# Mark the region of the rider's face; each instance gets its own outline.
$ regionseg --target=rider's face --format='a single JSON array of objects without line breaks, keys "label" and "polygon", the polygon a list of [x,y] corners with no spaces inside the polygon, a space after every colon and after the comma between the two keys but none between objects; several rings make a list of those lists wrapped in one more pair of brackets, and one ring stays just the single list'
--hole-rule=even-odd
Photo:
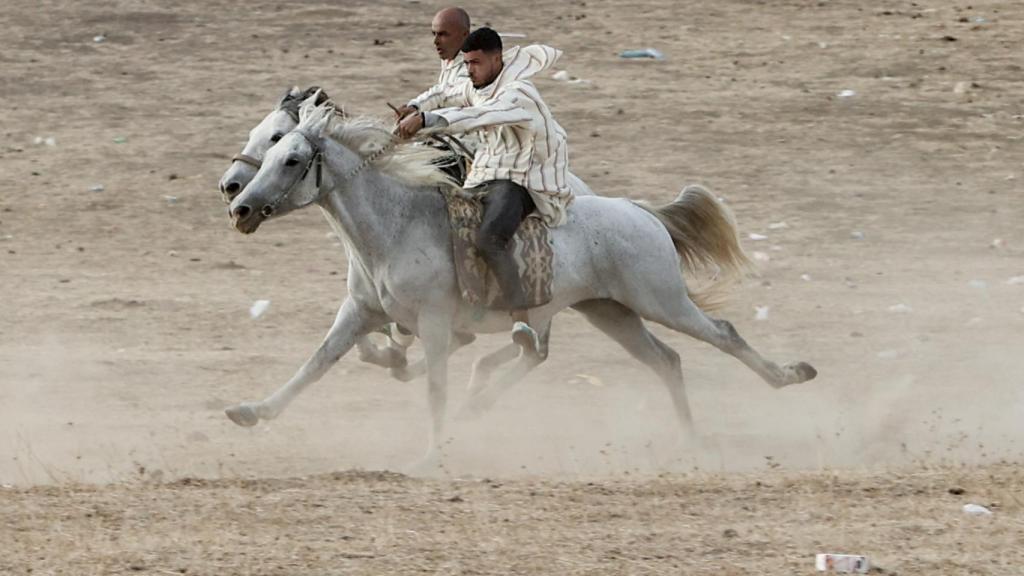
[{"label": "rider's face", "polygon": [[468,73],[475,88],[481,88],[493,82],[500,72],[502,68],[502,59],[501,51],[496,51],[489,54],[480,50],[465,52],[463,58],[467,65]]},{"label": "rider's face", "polygon": [[438,55],[442,60],[452,60],[459,52],[463,43],[468,35],[468,31],[461,28],[449,19],[443,19],[435,17],[431,24],[431,28],[433,36],[433,42]]}]

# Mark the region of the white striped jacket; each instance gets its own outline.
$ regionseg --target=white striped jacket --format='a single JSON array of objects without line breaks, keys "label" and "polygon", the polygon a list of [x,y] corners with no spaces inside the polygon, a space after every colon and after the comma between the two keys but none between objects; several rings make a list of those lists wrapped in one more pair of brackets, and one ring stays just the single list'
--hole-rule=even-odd
[{"label": "white striped jacket", "polygon": [[433,110],[433,114],[442,119],[433,129],[450,134],[475,133],[481,140],[464,187],[471,188],[491,180],[511,180],[528,189],[540,215],[550,227],[565,223],[566,210],[573,197],[567,181],[568,159],[566,133],[553,117],[536,88],[527,78],[549,68],[562,53],[547,46],[533,45],[524,48],[514,47],[503,54],[504,67],[496,80],[484,88],[475,89],[469,80],[460,82],[422,101],[423,110]]}]

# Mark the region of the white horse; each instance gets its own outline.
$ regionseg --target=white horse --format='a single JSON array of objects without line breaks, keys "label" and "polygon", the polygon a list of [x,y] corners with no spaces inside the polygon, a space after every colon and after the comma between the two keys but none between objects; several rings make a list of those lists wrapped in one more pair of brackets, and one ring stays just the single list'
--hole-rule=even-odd
[{"label": "white horse", "polygon": [[[315,96],[315,102],[321,103],[330,99],[318,87],[314,86],[304,90],[294,87],[286,92],[275,109],[265,116],[263,120],[249,132],[249,137],[241,152],[233,156],[231,164],[220,179],[219,186],[223,198],[227,204],[241,193],[256,174],[267,151],[286,134],[299,124],[299,105],[307,99]],[[411,380],[425,372],[425,362],[421,361],[407,366],[406,350],[414,341],[413,337],[401,333],[396,324],[390,323],[384,331],[389,335],[388,345],[382,348],[377,346],[366,336],[357,339],[356,346],[360,360],[390,369],[391,376],[403,381]],[[594,195],[592,191],[580,178],[570,173],[567,180],[575,195],[580,196]],[[473,335],[459,333],[454,336],[458,346],[466,345],[473,341]],[[486,363],[497,364],[502,355],[489,357]]]},{"label": "white horse", "polygon": [[[225,411],[234,422],[245,426],[276,417],[296,395],[319,378],[362,337],[392,319],[413,330],[422,340],[425,350],[432,424],[426,463],[438,459],[446,405],[448,356],[453,332],[488,333],[508,331],[514,323],[509,312],[476,310],[461,299],[456,279],[445,201],[436,188],[446,180],[433,164],[438,153],[422,146],[395,145],[389,130],[377,121],[337,118],[330,103],[316,106],[312,97],[302,105],[300,124],[269,149],[255,177],[229,207],[236,228],[246,234],[255,232],[263,221],[315,203],[322,207],[345,243],[354,274],[349,277],[349,294],[321,346],[287,383],[263,401],[238,404]],[[486,398],[517,381],[546,358],[546,343],[551,317],[571,306],[658,374],[668,390],[687,439],[694,433],[678,355],[645,328],[644,318],[709,343],[740,360],[776,388],[814,379],[816,370],[804,362],[780,366],[759,356],[739,335],[728,321],[711,319],[692,301],[680,272],[680,260],[689,268],[702,264],[715,264],[725,273],[739,273],[748,262],[739,245],[736,228],[728,209],[702,187],[686,187],[674,202],[656,209],[625,200],[592,196],[575,199],[566,224],[550,231],[556,254],[551,303],[529,310],[529,323],[540,332],[540,350],[524,348],[515,365],[500,381],[489,384],[491,366],[476,365],[471,386],[474,398]]]}]

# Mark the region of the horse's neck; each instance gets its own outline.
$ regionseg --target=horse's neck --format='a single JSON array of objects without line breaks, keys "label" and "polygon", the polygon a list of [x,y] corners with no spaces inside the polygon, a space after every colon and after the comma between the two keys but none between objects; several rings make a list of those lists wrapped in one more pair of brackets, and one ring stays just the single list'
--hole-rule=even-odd
[{"label": "horse's neck", "polygon": [[420,222],[429,219],[437,219],[436,226],[444,226],[444,205],[441,196],[425,189],[407,186],[381,174],[372,168],[368,168],[347,182],[339,182],[325,193],[320,203],[333,227],[347,247],[351,257],[357,258],[363,266],[372,270],[386,262],[390,251],[402,245],[402,239],[411,227],[414,219]]}]

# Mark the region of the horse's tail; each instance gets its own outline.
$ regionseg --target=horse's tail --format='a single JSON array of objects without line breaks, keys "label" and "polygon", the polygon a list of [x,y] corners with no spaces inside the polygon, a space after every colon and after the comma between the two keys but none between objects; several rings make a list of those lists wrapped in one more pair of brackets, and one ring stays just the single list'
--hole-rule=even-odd
[{"label": "horse's tail", "polygon": [[693,274],[703,268],[718,269],[711,284],[690,293],[690,299],[705,311],[720,307],[725,302],[724,293],[730,284],[753,271],[754,266],[740,245],[736,223],[732,212],[712,194],[701,186],[688,185],[672,203],[659,207],[655,207],[642,203],[636,204],[657,218],[667,229],[685,268]]}]

